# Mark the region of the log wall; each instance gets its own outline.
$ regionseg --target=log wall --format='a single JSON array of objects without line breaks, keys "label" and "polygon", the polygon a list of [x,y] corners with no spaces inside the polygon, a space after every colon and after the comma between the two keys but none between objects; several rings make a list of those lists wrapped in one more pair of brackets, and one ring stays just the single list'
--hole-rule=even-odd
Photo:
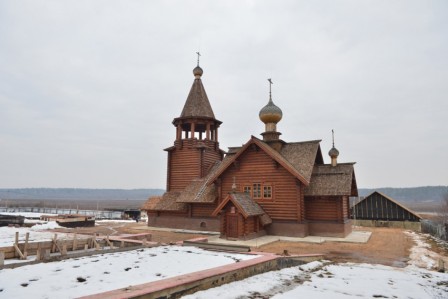
[{"label": "log wall", "polygon": [[305,197],[305,216],[307,220],[318,221],[339,221],[343,220],[342,203],[340,197]]},{"label": "log wall", "polygon": [[211,217],[212,212],[216,209],[217,205],[218,204],[206,204],[194,203],[196,204],[192,204],[191,207],[192,217]]},{"label": "log wall", "polygon": [[[196,139],[187,139],[183,140],[179,140],[175,142],[175,148],[168,151],[167,180],[167,191],[181,191],[194,179],[200,178],[206,175],[211,166],[217,161],[222,160],[222,155],[219,149],[218,143],[204,140],[200,141]],[[207,148],[199,148],[200,143]]]},{"label": "log wall", "polygon": [[257,147],[248,148],[239,158],[234,165],[230,166],[221,176],[221,200],[232,190],[233,178],[234,176],[238,191],[242,192],[245,184],[252,185],[253,183],[270,184],[272,187],[272,199],[255,199],[273,220],[299,220],[300,212],[298,209],[300,202],[300,195],[298,191],[296,179],[285,169],[264,152]]}]

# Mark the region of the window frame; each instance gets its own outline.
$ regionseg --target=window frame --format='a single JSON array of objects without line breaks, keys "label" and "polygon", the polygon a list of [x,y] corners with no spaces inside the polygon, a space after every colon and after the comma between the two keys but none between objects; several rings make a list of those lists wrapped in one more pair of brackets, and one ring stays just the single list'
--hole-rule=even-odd
[{"label": "window frame", "polygon": [[[273,198],[273,188],[272,184],[268,183],[264,184],[263,185],[263,191],[262,196],[263,194],[263,199],[272,200]],[[266,196],[266,191],[268,190],[269,192],[269,196]]]},{"label": "window frame", "polygon": [[255,199],[263,199],[262,194],[263,196],[262,189],[262,183],[258,182],[254,182],[253,184],[252,182],[252,198]]}]

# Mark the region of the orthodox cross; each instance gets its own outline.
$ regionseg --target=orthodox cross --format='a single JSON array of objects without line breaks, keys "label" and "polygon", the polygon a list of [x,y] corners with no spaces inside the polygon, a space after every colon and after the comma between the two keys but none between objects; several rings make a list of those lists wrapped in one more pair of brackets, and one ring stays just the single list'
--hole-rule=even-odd
[{"label": "orthodox cross", "polygon": [[334,131],[332,128],[332,139],[333,149],[334,147]]},{"label": "orthodox cross", "polygon": [[198,56],[197,59],[197,66],[199,66],[199,62],[201,54],[199,53],[201,52],[196,52],[197,56]]},{"label": "orthodox cross", "polygon": [[269,79],[266,80],[268,80],[270,85],[269,86],[269,90],[270,100],[272,98],[271,95],[272,95],[271,92],[271,88],[273,83],[270,77]]}]

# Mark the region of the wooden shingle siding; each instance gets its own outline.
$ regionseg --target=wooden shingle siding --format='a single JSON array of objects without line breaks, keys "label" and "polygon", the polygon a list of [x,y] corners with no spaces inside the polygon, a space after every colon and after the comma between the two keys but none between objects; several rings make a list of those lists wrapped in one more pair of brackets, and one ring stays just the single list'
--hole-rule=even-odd
[{"label": "wooden shingle siding", "polygon": [[272,199],[261,199],[256,201],[273,220],[298,220],[298,202],[299,194],[297,194],[296,179],[287,171],[281,166],[273,162],[272,158],[261,150],[255,147],[249,149],[239,157],[235,164],[227,169],[221,176],[221,193],[224,198],[232,189],[233,180],[234,176],[238,191],[242,192],[243,185],[249,183],[270,183],[272,187]]}]

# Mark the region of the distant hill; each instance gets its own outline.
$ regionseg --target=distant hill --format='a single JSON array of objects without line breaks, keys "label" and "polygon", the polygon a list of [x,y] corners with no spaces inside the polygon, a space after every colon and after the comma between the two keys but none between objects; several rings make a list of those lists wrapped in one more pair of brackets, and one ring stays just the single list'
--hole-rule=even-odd
[{"label": "distant hill", "polygon": [[[10,200],[15,199],[56,200],[94,200],[98,201],[105,200],[145,200],[149,197],[163,194],[165,190],[161,189],[94,189],[72,188],[20,188],[16,189],[0,189],[0,199]],[[378,191],[397,200],[407,202],[414,202],[429,201],[440,202],[445,194],[448,194],[448,186],[427,186],[423,187],[403,188],[377,188],[373,189],[363,188],[359,189],[359,196],[366,196],[375,191]]]},{"label": "distant hill", "polygon": [[369,189],[359,188],[359,196],[366,196],[370,194],[375,191],[380,192],[394,199],[402,201],[409,201],[413,202],[418,201],[435,201],[440,202],[443,198],[445,194],[448,194],[448,186],[426,186],[422,187],[402,188],[381,188]]},{"label": "distant hill", "polygon": [[448,195],[448,186],[427,186],[423,187],[403,188],[393,188],[359,189],[359,195],[364,197],[370,194],[375,191],[382,193],[398,201],[407,207],[412,209],[417,212],[438,212],[442,205],[443,207],[442,200],[444,196]]},{"label": "distant hill", "polygon": [[19,199],[36,200],[93,200],[97,201],[110,200],[145,200],[149,197],[163,194],[165,190],[161,189],[93,189],[71,188],[21,188],[17,189],[0,189],[0,199],[9,200]]}]

